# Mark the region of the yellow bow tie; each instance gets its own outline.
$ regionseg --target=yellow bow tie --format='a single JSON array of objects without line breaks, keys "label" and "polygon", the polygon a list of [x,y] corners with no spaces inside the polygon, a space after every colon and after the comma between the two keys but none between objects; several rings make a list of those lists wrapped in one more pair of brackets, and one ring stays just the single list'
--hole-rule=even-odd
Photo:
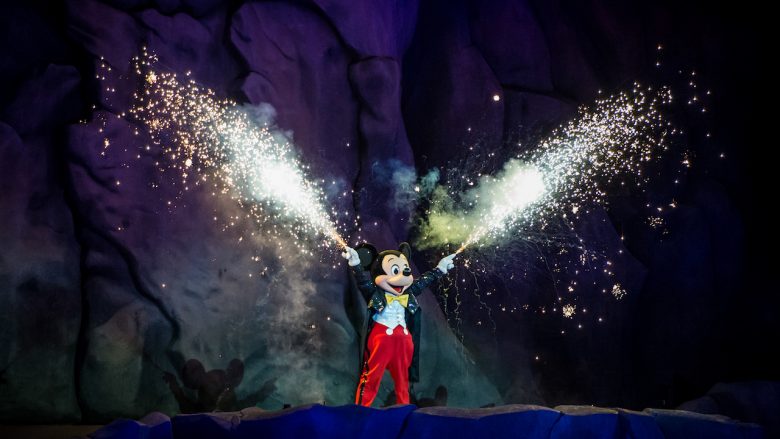
[{"label": "yellow bow tie", "polygon": [[399,296],[393,294],[387,293],[385,293],[387,304],[388,306],[394,302],[395,301],[399,302],[402,306],[406,308],[408,304],[409,296],[408,294],[404,294]]}]

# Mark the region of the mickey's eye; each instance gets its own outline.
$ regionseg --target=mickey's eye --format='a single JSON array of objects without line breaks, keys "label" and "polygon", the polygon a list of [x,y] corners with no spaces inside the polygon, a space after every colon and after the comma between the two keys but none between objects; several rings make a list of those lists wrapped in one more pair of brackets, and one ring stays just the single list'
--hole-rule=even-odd
[{"label": "mickey's eye", "polygon": [[397,275],[400,271],[400,267],[397,265],[393,265],[391,268],[391,272],[393,275]]}]

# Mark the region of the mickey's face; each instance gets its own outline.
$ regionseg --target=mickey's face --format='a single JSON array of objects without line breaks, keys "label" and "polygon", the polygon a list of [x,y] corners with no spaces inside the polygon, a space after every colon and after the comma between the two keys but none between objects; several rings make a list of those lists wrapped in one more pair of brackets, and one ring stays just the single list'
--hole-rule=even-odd
[{"label": "mickey's face", "polygon": [[399,246],[398,250],[385,250],[379,253],[375,247],[367,243],[360,244],[355,249],[359,256],[362,268],[370,271],[376,285],[383,290],[393,294],[400,295],[413,283],[413,278],[409,264],[409,260],[411,257],[411,248],[407,242],[401,242]]},{"label": "mickey's face", "polygon": [[374,280],[376,285],[388,292],[398,295],[402,294],[405,289],[412,284],[413,278],[407,257],[403,254],[399,252],[392,252],[397,254],[387,254],[382,257],[381,266],[383,273],[376,276]]}]

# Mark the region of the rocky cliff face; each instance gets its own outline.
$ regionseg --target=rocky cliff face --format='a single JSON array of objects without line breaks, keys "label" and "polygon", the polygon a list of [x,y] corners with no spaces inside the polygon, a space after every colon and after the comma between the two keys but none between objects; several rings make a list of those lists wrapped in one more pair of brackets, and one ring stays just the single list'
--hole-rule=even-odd
[{"label": "rocky cliff face", "polygon": [[[424,171],[442,165],[474,143],[510,147],[527,133],[557,124],[603,88],[613,88],[643,75],[656,63],[656,42],[675,37],[674,24],[690,12],[651,7],[621,7],[604,2],[492,1],[275,1],[261,2],[76,0],[57,5],[4,5],[0,142],[0,313],[5,326],[0,336],[0,411],[4,420],[104,420],[119,416],[137,417],[154,410],[175,413],[182,407],[164,376],[182,381],[187,360],[197,360],[221,384],[237,358],[242,365],[240,378],[233,382],[237,401],[269,408],[311,402],[340,404],[352,401],[357,370],[356,329],[364,323],[363,305],[342,268],[260,239],[238,244],[238,233],[213,227],[213,216],[241,216],[237,206],[199,190],[183,195],[153,166],[160,152],[143,150],[149,140],[131,123],[116,116],[126,110],[137,84],[129,73],[129,59],[146,45],[168,70],[191,76],[218,93],[254,105],[271,104],[277,125],[290,134],[314,175],[356,192],[355,200],[337,207],[362,217],[365,233],[378,247],[391,247],[408,236],[409,211],[388,202],[394,189],[379,170],[392,165]],[[620,274],[635,293],[619,305],[608,305],[609,323],[586,338],[554,339],[561,324],[499,314],[494,330],[468,327],[456,336],[432,293],[423,295],[422,382],[414,388],[418,397],[432,397],[438,385],[447,387],[449,405],[476,406],[506,402],[552,403],[570,399],[645,406],[669,405],[706,388],[727,367],[705,368],[725,355],[714,350],[711,328],[740,290],[742,222],[726,176],[696,174],[687,182],[679,213],[669,219],[672,235],[661,241],[637,225],[641,221],[628,200],[610,215],[596,211],[583,225],[587,238],[610,250],[627,250]],[[531,277],[514,294],[520,303],[551,292],[544,279]],[[701,49],[708,34],[683,42],[672,54]],[[119,73],[107,83],[94,79],[102,62]],[[206,400],[205,382],[181,382]],[[249,278],[261,258],[267,274]],[[619,239],[627,230],[634,233],[628,248]],[[722,58],[705,56],[704,64],[718,65]],[[546,352],[543,364],[533,360],[536,352]],[[585,297],[582,307],[602,303]]]}]

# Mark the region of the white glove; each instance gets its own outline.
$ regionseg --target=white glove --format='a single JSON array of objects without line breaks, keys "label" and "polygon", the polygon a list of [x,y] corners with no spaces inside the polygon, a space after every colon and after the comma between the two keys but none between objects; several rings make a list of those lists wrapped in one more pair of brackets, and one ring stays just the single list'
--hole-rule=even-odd
[{"label": "white glove", "polygon": [[440,260],[436,268],[438,268],[442,273],[446,274],[450,269],[454,268],[453,259],[457,256],[457,252],[447,256]]},{"label": "white glove", "polygon": [[345,251],[342,255],[348,262],[348,266],[355,266],[360,265],[360,259],[357,251],[350,247],[346,247]]}]

